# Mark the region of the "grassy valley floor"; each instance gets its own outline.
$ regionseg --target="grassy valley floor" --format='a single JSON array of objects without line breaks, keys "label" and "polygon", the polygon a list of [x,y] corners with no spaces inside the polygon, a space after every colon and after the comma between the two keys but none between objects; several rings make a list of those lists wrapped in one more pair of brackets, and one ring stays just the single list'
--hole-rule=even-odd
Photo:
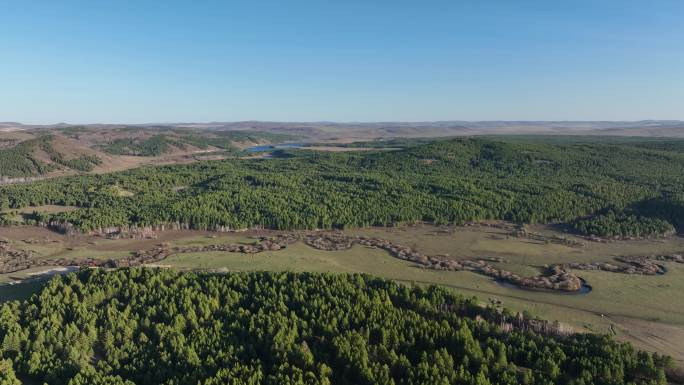
[{"label": "grassy valley floor", "polygon": [[[383,250],[356,245],[347,250],[333,251],[318,250],[298,242],[280,250],[249,254],[225,252],[200,252],[173,255],[154,265],[182,269],[203,269],[230,271],[360,272],[417,285],[438,284],[464,294],[476,296],[484,303],[496,303],[520,312],[526,310],[545,319],[560,321],[576,330],[613,334],[619,339],[629,341],[641,348],[670,355],[682,363],[684,359],[684,310],[679,309],[684,301],[684,265],[674,263],[663,263],[669,271],[665,275],[645,276],[596,271],[574,271],[594,289],[586,294],[568,294],[504,287],[491,278],[465,271],[434,271],[393,257]],[[504,257],[497,265],[520,274],[533,275],[544,265],[555,263],[612,261],[614,256],[678,253],[684,250],[684,239],[677,237],[659,240],[620,241],[606,243],[591,242],[560,233],[547,226],[528,226],[529,233],[561,236],[586,244],[582,247],[541,241],[537,238],[511,236],[504,228],[485,226],[457,227],[439,227],[423,225],[392,228],[373,228],[350,230],[346,234],[371,236],[386,239],[409,246],[428,254],[447,254],[454,257]],[[14,247],[34,251],[37,258],[59,257],[72,258],[92,257],[103,258],[125,257],[135,250],[143,250],[162,243],[172,246],[204,245],[227,243],[255,244],[255,237],[278,234],[272,231],[251,231],[239,233],[220,233],[196,231],[173,231],[159,232],[156,239],[122,239],[114,240],[82,235],[69,237],[35,227],[2,228],[2,237]],[[0,282],[26,277],[35,270],[0,275]],[[8,299],[17,297],[16,288],[11,290]]]}]

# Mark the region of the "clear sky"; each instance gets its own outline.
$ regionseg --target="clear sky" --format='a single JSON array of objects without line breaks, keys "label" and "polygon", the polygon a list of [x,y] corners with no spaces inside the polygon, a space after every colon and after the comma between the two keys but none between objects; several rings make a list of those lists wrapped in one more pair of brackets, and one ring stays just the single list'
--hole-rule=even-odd
[{"label": "clear sky", "polygon": [[467,0],[433,1],[428,0],[210,1],[110,1],[100,0],[0,1],[0,120],[30,123],[157,122],[259,120],[306,121],[547,120],[607,120],[684,119],[684,0]]}]

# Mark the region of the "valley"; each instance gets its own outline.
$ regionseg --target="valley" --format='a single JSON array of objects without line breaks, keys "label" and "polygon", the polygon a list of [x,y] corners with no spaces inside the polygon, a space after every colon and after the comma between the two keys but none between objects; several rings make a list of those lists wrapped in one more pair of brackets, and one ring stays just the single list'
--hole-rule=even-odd
[{"label": "valley", "polygon": [[122,0],[3,2],[0,40],[0,385],[684,385],[684,108],[683,1],[440,1],[178,2]]},{"label": "valley", "polygon": [[[161,260],[143,264],[147,266],[198,271],[226,272],[233,271],[275,271],[349,273],[365,273],[414,285],[438,284],[462,294],[475,296],[479,301],[533,314],[545,319],[558,321],[575,331],[611,334],[620,340],[629,341],[643,349],[669,354],[680,362],[684,362],[684,313],[673,311],[684,298],[684,263],[658,262],[668,270],[662,275],[630,275],[601,271],[571,270],[591,285],[591,293],[566,295],[561,292],[525,290],[512,286],[501,285],[496,279],[467,271],[433,270],[410,261],[398,259],[385,250],[358,245],[338,250],[316,249],[293,237],[294,242],[279,250],[253,251],[205,251],[173,253]],[[443,255],[454,260],[472,259],[497,261],[490,264],[526,276],[535,275],[547,265],[561,263],[615,262],[615,256],[682,254],[684,250],[684,238],[676,236],[664,239],[602,242],[591,241],[556,231],[553,227],[541,225],[528,226],[530,233],[547,235],[550,239],[564,237],[576,245],[553,243],[534,237],[516,236],[509,231],[513,226],[503,221],[466,226],[435,226],[423,224],[393,228],[372,228],[345,230],[339,235],[370,237],[398,242],[430,255]],[[228,233],[186,230],[149,232],[136,239],[108,239],[102,236],[88,235],[65,236],[42,228],[28,227],[14,227],[2,229],[2,240],[13,248],[31,252],[34,259],[72,259],[93,258],[104,261],[126,258],[136,251],[152,249],[161,245],[167,248],[199,248],[217,244],[258,245],[261,239],[270,239],[292,233],[282,231],[252,230]],[[0,275],[0,281],[8,282],[31,278],[33,274],[59,267],[42,266]],[[14,284],[7,298],[17,298],[17,290],[23,283]],[[26,296],[40,287],[31,282],[26,289]],[[301,232],[299,236],[317,233]]]},{"label": "valley", "polygon": [[[416,288],[440,287],[450,293],[474,298],[476,304],[499,314],[516,314],[524,320],[539,318],[557,334],[604,335],[649,352],[669,355],[678,366],[684,364],[684,314],[677,309],[684,298],[683,188],[684,141],[622,138],[607,139],[538,137],[406,138],[347,143],[279,142],[250,138],[243,149],[218,151],[207,146],[202,154],[158,153],[158,148],[178,148],[156,135],[146,139],[114,140],[106,156],[135,158],[140,166],[125,170],[101,172],[97,167],[70,175],[47,174],[0,187],[0,301],[35,300],[33,294],[64,281],[78,280],[94,271],[118,272],[147,269],[233,277],[242,274],[330,274],[341,277],[362,273]],[[50,148],[54,150],[55,137],[40,138],[35,148]]]}]

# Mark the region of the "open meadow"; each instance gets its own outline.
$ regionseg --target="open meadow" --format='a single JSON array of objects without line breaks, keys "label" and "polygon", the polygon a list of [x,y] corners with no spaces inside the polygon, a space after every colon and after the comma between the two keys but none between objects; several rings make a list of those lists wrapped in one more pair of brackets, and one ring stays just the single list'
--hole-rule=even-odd
[{"label": "open meadow", "polygon": [[[669,354],[684,363],[684,312],[679,305],[684,301],[684,264],[662,262],[667,269],[667,274],[649,276],[597,271],[573,271],[590,285],[592,290],[586,295],[523,289],[502,284],[491,278],[466,271],[437,271],[391,256],[387,251],[356,244],[349,249],[336,251],[317,250],[299,241],[281,250],[250,253],[218,251],[176,253],[150,266],[188,270],[365,273],[414,285],[438,284],[467,296],[475,296],[483,303],[506,307],[516,311],[527,311],[544,319],[557,320],[577,331],[595,332],[615,335],[619,339],[629,341],[644,349]],[[447,255],[454,258],[472,258],[501,257],[498,267],[524,275],[535,275],[544,265],[556,263],[612,261],[612,257],[674,253],[684,251],[684,239],[675,236],[666,239],[618,241],[603,243],[584,240],[556,232],[551,226],[528,226],[528,233],[536,237],[513,237],[506,228],[509,224],[498,222],[491,225],[444,227],[425,225],[347,230],[345,234],[377,237],[410,246],[427,254]],[[257,244],[259,237],[279,235],[285,232],[255,230],[243,232],[173,231],[156,232],[155,239],[107,239],[103,237],[82,235],[67,236],[36,227],[2,228],[2,238],[16,249],[31,250],[34,258],[86,258],[116,259],[129,256],[133,251],[146,249],[162,244],[169,246],[203,246],[215,244]],[[45,267],[0,275],[0,283],[16,280],[51,268]],[[537,238],[539,234],[554,235],[577,241],[575,245],[560,244]],[[16,286],[9,291],[8,298],[18,298]],[[35,284],[28,287],[29,291],[38,288]]]}]

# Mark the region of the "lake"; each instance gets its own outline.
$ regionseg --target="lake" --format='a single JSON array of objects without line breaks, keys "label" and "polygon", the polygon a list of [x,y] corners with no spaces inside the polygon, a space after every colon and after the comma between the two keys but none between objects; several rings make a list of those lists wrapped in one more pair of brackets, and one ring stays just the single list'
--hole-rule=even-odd
[{"label": "lake", "polygon": [[251,153],[262,152],[270,151],[280,149],[292,149],[301,148],[307,146],[303,143],[279,143],[281,144],[265,145],[260,145],[247,148],[244,151]]}]

